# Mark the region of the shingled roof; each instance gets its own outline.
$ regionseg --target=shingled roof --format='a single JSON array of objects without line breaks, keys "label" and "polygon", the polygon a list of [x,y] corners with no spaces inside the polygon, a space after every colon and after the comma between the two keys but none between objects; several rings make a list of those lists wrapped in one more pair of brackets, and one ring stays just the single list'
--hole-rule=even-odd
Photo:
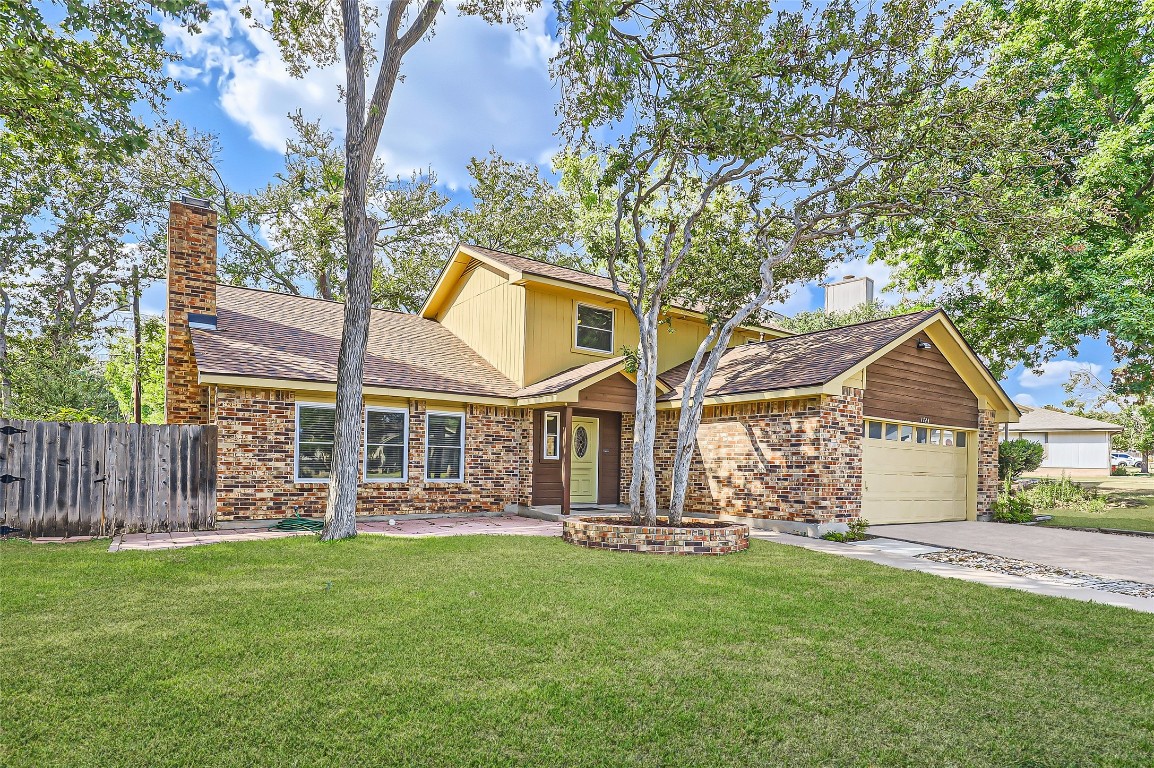
[{"label": "shingled roof", "polygon": [[1016,404],[1022,414],[1019,422],[1013,426],[1012,431],[1040,432],[1053,431],[1122,431],[1123,427],[1117,424],[1083,417],[1046,408],[1037,408]]},{"label": "shingled roof", "polygon": [[[217,330],[192,330],[197,365],[202,374],[334,383],[343,323],[343,303],[223,285],[217,285]],[[365,386],[478,396],[511,397],[519,388],[464,342],[439,323],[410,314],[373,309],[370,318],[364,381]]]},{"label": "shingled roof", "polygon": [[[743,345],[731,349],[723,356],[707,389],[707,396],[716,397],[823,385],[840,375],[937,314],[941,310],[929,310],[810,333]],[[673,387],[661,400],[680,400],[689,361],[661,374],[661,378]]]}]

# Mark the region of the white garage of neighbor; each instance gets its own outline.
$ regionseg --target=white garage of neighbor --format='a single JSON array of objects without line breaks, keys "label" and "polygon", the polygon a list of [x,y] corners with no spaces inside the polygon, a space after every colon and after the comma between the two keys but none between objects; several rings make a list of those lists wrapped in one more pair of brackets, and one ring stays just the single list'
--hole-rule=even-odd
[{"label": "white garage of neighbor", "polygon": [[1118,425],[1045,408],[1034,408],[1017,404],[1023,415],[1017,424],[1007,426],[1005,433],[1007,439],[1025,438],[1044,445],[1044,457],[1041,466],[1031,474],[1055,476],[1065,473],[1070,476],[1104,476],[1110,473],[1111,436],[1123,429]]}]

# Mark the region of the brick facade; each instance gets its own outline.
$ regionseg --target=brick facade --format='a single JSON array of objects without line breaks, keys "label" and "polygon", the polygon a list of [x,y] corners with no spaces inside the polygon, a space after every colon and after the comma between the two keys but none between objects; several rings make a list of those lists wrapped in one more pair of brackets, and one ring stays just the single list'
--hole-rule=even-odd
[{"label": "brick facade", "polygon": [[[393,515],[443,513],[490,513],[502,511],[509,504],[528,504],[531,490],[531,420],[524,409],[474,405],[462,407],[466,415],[465,481],[461,483],[425,482],[423,478],[425,442],[425,402],[411,400],[409,411],[408,481],[401,482],[361,482],[358,491],[358,515]],[[296,400],[292,391],[223,387],[214,387],[210,419],[218,426],[218,520],[278,518],[293,514],[323,515],[327,498],[327,484],[315,482],[294,483]]]},{"label": "brick facade", "polygon": [[[841,396],[706,407],[698,434],[698,448],[692,465],[685,514],[713,513],[804,523],[844,522],[860,516],[862,481],[861,427],[862,419],[862,390],[847,387]],[[679,414],[676,410],[659,412],[655,454],[660,508],[664,506],[670,492]],[[623,495],[627,495],[633,427],[632,417],[623,419],[622,459],[623,471]]]},{"label": "brick facade", "polygon": [[209,395],[208,388],[199,385],[188,320],[188,313],[216,315],[217,215],[215,211],[179,202],[171,202],[170,207],[168,239],[167,304],[167,331],[165,377],[165,404],[166,424],[202,424],[208,421]]},{"label": "brick facade", "polygon": [[995,411],[991,410],[979,409],[977,499],[977,514],[989,513],[992,505],[996,499],[999,490],[998,463],[999,431]]}]

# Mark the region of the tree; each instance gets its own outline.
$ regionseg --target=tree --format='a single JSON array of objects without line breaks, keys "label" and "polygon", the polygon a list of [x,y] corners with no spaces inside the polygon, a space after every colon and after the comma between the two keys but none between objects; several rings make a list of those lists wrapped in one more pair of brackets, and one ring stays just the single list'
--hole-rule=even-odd
[{"label": "tree", "polygon": [[809,312],[800,312],[791,317],[781,317],[776,320],[778,325],[795,333],[808,333],[896,316],[931,308],[929,304],[905,300],[893,305],[888,305],[876,300],[861,304],[851,309],[838,312],[826,312],[821,310]]},{"label": "tree", "polygon": [[[669,0],[649,4],[576,2],[562,16],[562,45],[555,64],[562,79],[563,130],[570,142],[606,157],[604,184],[616,190],[614,234],[603,255],[617,293],[627,301],[640,327],[631,509],[635,521],[652,524],[656,517],[654,454],[657,325],[669,296],[688,290],[706,302],[711,328],[689,365],[684,384],[670,502],[670,523],[679,522],[708,384],[736,329],[781,293],[783,283],[822,273],[829,262],[852,251],[857,237],[904,218],[948,219],[962,211],[1027,228],[1038,220],[1004,204],[1006,180],[1034,173],[1048,162],[1045,143],[1022,125],[1002,125],[998,93],[983,91],[979,100],[969,85],[979,74],[994,29],[984,9],[972,4],[950,14],[928,0],[863,10],[853,2],[832,2],[819,9],[781,10],[768,3]],[[958,186],[972,144],[996,145],[1013,158],[1004,175]],[[625,119],[633,126],[610,145],[597,137]],[[725,220],[724,227],[707,226],[710,218]]]},{"label": "tree", "polygon": [[1088,367],[1073,371],[1063,387],[1071,397],[1063,403],[1064,408],[1077,415],[1117,424],[1122,427],[1122,431],[1113,435],[1111,441],[1113,447],[1122,450],[1140,452],[1146,471],[1150,471],[1150,454],[1154,452],[1154,404],[1128,393],[1127,388],[1105,383]]},{"label": "tree", "polygon": [[[1045,211],[1053,223],[1030,238],[1016,237],[978,215],[948,222],[911,220],[885,233],[876,254],[899,267],[894,280],[909,288],[941,288],[940,299],[998,377],[1019,361],[1034,367],[1064,351],[1075,355],[1080,338],[1105,334],[1120,365],[1114,376],[1117,386],[1133,394],[1154,392],[1154,239],[1151,199],[1154,176],[1154,6],[1147,0],[1053,0],[1049,2],[994,2],[996,22],[1006,28],[980,88],[999,90],[1013,97],[1005,119],[1025,123],[1057,142],[1059,164],[1014,187],[1022,211]],[[985,144],[973,149],[972,173],[997,173],[1006,161],[998,146]]]},{"label": "tree", "polygon": [[[322,540],[340,539],[356,535],[355,515],[363,398],[363,372],[372,295],[375,242],[383,223],[372,217],[367,204],[368,179],[403,58],[414,45],[432,31],[442,0],[424,0],[416,5],[409,0],[393,0],[386,7],[383,30],[377,35],[379,12],[374,6],[365,7],[357,0],[310,2],[302,0],[269,0],[271,16],[266,27],[280,46],[290,72],[298,76],[314,64],[325,65],[343,61],[346,78],[342,94],[345,105],[345,154],[342,208],[347,263],[342,341],[338,355],[334,453]],[[467,0],[459,5],[459,12],[477,14],[489,22],[517,21],[521,9],[536,7],[536,0]],[[370,64],[377,64],[370,96],[367,91]],[[251,6],[245,10],[253,18]]]},{"label": "tree", "polygon": [[1008,482],[1018,478],[1022,473],[1032,471],[1039,467],[1044,458],[1044,446],[1040,443],[1023,438],[1001,441],[998,454],[999,468],[999,479]]},{"label": "tree", "polygon": [[[166,328],[164,317],[153,316],[145,318],[141,325],[142,347],[140,370],[142,398],[141,398],[142,423],[164,424],[165,383],[164,377]],[[104,378],[109,390],[115,398],[123,421],[131,421],[133,417],[136,370],[133,334],[129,329],[115,335],[109,344],[108,359],[104,369]]]},{"label": "tree", "polygon": [[540,168],[534,164],[508,161],[492,149],[487,158],[473,157],[467,166],[473,180],[470,186],[474,205],[459,212],[459,241],[492,249],[578,267],[582,265],[580,256],[573,252],[577,239],[576,205],[569,195],[541,175]]},{"label": "tree", "polygon": [[120,420],[119,408],[103,377],[99,366],[94,360],[91,347],[77,343],[58,344],[47,337],[24,334],[15,334],[9,337],[9,352],[5,364],[5,376],[11,397],[2,412],[5,417],[31,420],[104,422]]}]

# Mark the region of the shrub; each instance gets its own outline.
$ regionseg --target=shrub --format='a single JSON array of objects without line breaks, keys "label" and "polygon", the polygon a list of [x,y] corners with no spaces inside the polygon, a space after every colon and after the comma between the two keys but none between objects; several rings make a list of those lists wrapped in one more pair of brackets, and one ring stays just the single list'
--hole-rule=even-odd
[{"label": "shrub", "polygon": [[995,521],[1010,523],[1021,523],[1033,521],[1033,508],[1023,494],[1014,494],[1010,492],[1002,492],[993,504],[991,510]]},{"label": "shrub", "polygon": [[999,445],[999,479],[1004,481],[1017,478],[1024,472],[1032,471],[1039,467],[1044,457],[1044,445],[1022,438],[1017,439],[1002,441]]},{"label": "shrub", "polygon": [[822,535],[822,539],[839,542],[847,542],[864,540],[867,538],[866,531],[869,525],[868,521],[863,518],[859,518],[848,522],[848,532],[828,532]]},{"label": "shrub", "polygon": [[1111,467],[1110,476],[1126,476],[1130,474],[1129,469],[1124,465],[1115,465]]},{"label": "shrub", "polygon": [[1071,507],[1079,505],[1097,496],[1095,490],[1081,486],[1064,475],[1059,479],[1046,478],[1041,480],[1022,493],[1035,506],[1042,509]]}]

